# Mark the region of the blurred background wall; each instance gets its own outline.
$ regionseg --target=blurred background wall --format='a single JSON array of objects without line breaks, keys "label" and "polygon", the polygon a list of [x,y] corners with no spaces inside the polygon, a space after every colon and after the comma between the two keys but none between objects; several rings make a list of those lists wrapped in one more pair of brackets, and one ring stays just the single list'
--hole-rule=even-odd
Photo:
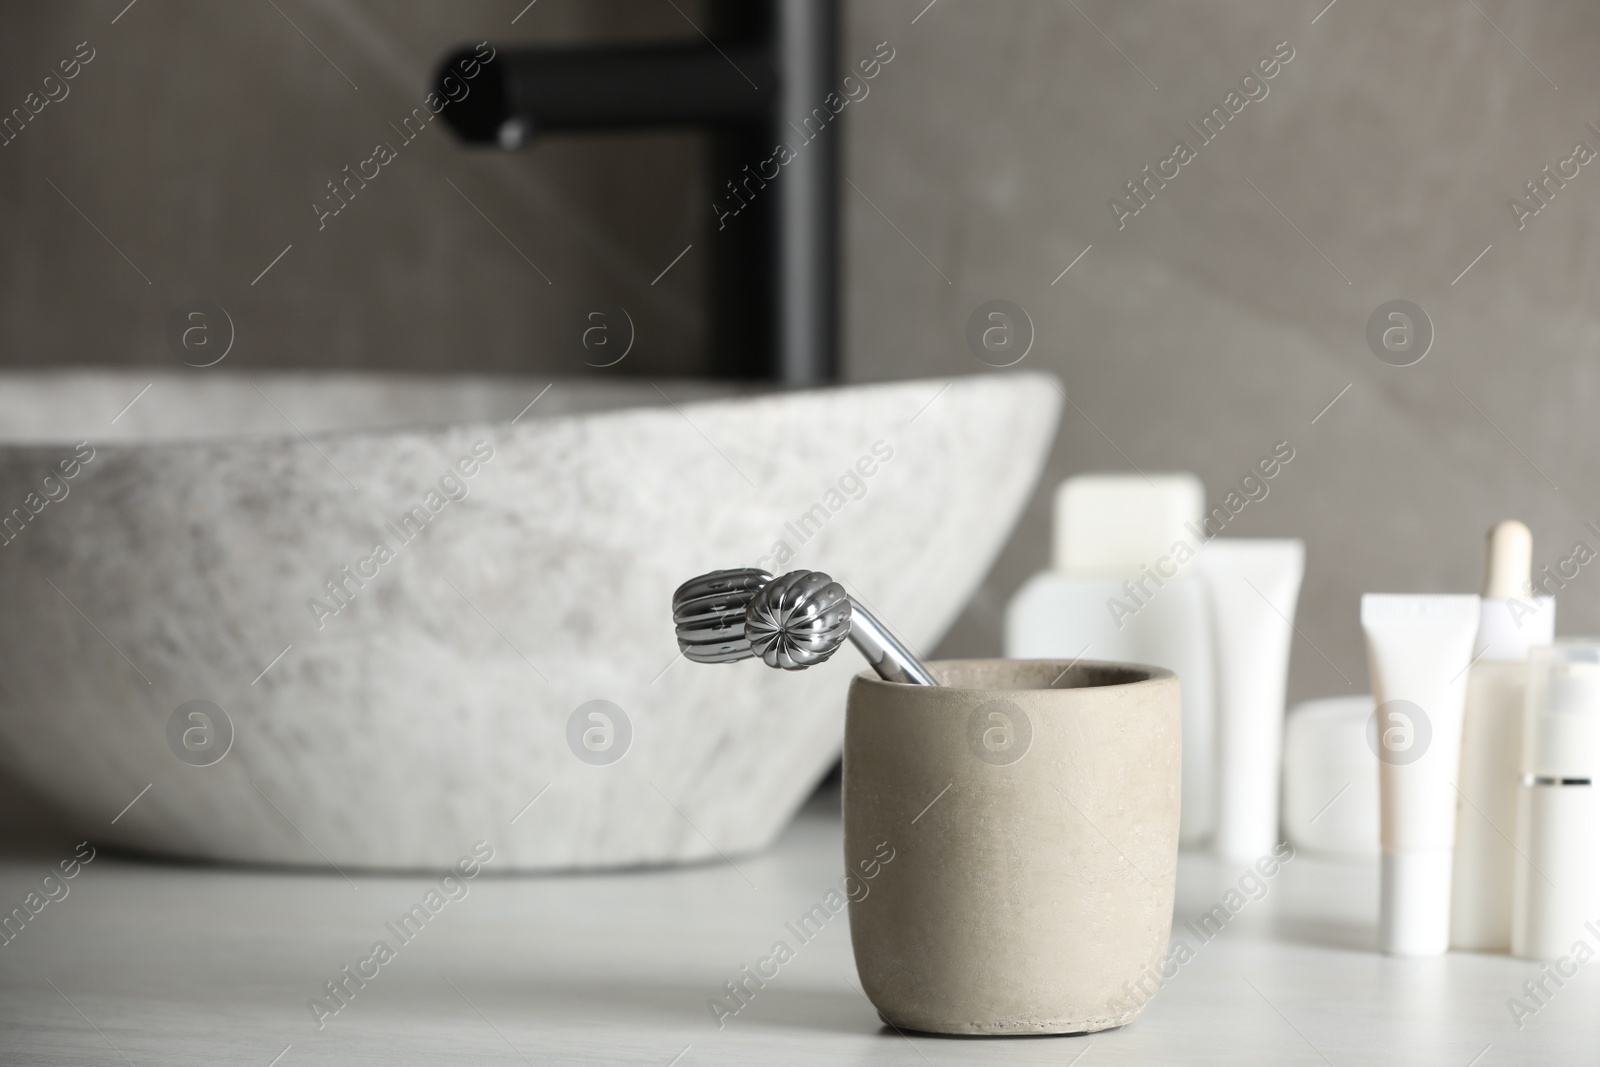
[{"label": "blurred background wall", "polygon": [[[1582,166],[1521,229],[1507,201],[1585,142],[1600,151],[1599,8],[1576,0],[1335,0],[1110,3],[1099,0],[847,0],[840,63],[853,64],[887,41],[895,57],[844,115],[844,358],[852,381],[984,373],[963,336],[974,308],[997,297],[1027,309],[1037,337],[1021,368],[1054,370],[1071,399],[1046,481],[984,589],[939,652],[995,654],[1005,598],[1047,559],[1049,491],[1072,472],[1193,469],[1214,503],[1280,440],[1296,457],[1229,526],[1229,535],[1305,537],[1309,553],[1291,681],[1292,698],[1365,690],[1356,601],[1363,590],[1474,591],[1480,579],[1482,533],[1498,518],[1520,516],[1534,528],[1536,567],[1565,559],[1579,540],[1600,551],[1600,504],[1595,221],[1600,218],[1600,167]],[[686,0],[407,0],[77,1],[10,6],[0,38],[0,110],[10,112],[85,40],[95,56],[0,154],[0,362],[11,364],[173,364],[164,325],[175,304],[199,295],[223,304],[237,325],[232,371],[285,366],[580,374],[577,323],[595,300],[625,304],[638,319],[638,346],[615,374],[686,377],[705,371],[701,242],[655,285],[650,282],[711,223],[700,141],[691,133],[558,138],[517,154],[466,150],[435,122],[321,231],[312,204],[423,99],[438,59],[459,43],[696,39],[704,5]],[[1420,364],[1390,367],[1368,349],[1367,321],[1381,304],[1400,297],[1425,309],[1436,337]],[[1293,55],[1208,144],[1189,129],[1218,107],[1273,50]],[[1121,224],[1109,203],[1182,140],[1196,155]],[[1562,632],[1600,630],[1600,566],[1582,568],[1562,598]]]}]

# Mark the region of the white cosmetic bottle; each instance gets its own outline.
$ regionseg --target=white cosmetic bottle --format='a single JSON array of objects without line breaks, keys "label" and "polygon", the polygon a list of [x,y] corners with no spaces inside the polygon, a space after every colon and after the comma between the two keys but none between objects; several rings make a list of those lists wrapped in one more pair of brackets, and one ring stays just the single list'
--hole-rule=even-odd
[{"label": "white cosmetic bottle", "polygon": [[1600,775],[1600,643],[1590,640],[1564,642],[1531,652],[1524,714],[1520,785],[1518,796],[1517,858],[1513,889],[1512,954],[1525,959],[1556,960],[1570,953],[1579,939],[1587,940],[1600,898],[1600,790],[1595,778]]},{"label": "white cosmetic bottle", "polygon": [[1182,698],[1182,769],[1180,842],[1188,847],[1202,844],[1212,831],[1215,814],[1215,691],[1212,634],[1205,589],[1190,563],[1205,543],[1203,486],[1193,474],[1134,476],[1095,474],[1069,478],[1056,490],[1053,569],[1034,575],[1007,605],[1004,654],[1009,658],[1048,658],[1128,661],[1169,668],[1179,676]]},{"label": "white cosmetic bottle", "polygon": [[1531,649],[1552,643],[1555,607],[1551,597],[1523,598],[1531,574],[1532,538],[1527,526],[1517,521],[1503,521],[1489,532],[1486,573],[1474,662],[1469,671],[1458,788],[1456,842],[1453,863],[1450,946],[1454,949],[1495,952],[1509,951],[1512,939],[1512,885],[1516,862],[1517,789],[1528,656]]},{"label": "white cosmetic bottle", "polygon": [[1380,763],[1379,947],[1385,954],[1412,957],[1441,955],[1448,951],[1457,793],[1467,683],[1480,616],[1479,595],[1367,594],[1361,597],[1361,624],[1366,641],[1375,708],[1369,738]]},{"label": "white cosmetic bottle", "polygon": [[1214,846],[1219,855],[1248,863],[1270,852],[1280,840],[1280,790],[1286,688],[1296,609],[1305,565],[1305,543],[1296,539],[1216,538],[1207,545],[1198,565],[1209,594],[1217,659],[1216,704],[1217,794]]}]

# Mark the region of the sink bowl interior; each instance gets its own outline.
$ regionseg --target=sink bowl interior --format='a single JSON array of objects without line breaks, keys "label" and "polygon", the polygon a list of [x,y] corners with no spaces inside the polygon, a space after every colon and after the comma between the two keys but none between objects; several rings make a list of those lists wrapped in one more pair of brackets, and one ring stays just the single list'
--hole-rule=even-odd
[{"label": "sink bowl interior", "polygon": [[529,420],[773,392],[770,387],[690,381],[652,383],[625,379],[556,379],[503,376],[298,372],[238,373],[215,370],[153,373],[135,370],[0,372],[0,444],[42,444],[88,440],[95,443],[186,441],[364,432]]}]

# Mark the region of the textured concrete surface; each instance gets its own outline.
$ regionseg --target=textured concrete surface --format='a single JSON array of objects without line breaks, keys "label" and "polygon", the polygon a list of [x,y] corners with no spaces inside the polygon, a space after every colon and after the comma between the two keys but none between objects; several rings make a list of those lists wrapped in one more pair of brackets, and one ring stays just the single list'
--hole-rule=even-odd
[{"label": "textured concrete surface", "polygon": [[[556,383],[544,409],[541,379],[334,379],[309,374],[193,378],[130,373],[0,380],[0,424],[33,444],[0,447],[0,601],[16,607],[0,620],[0,767],[63,808],[77,833],[102,844],[201,859],[374,868],[446,868],[477,838],[496,842],[501,870],[612,867],[736,856],[768,845],[838,755],[846,681],[862,664],[851,650],[798,675],[751,662],[705,667],[679,658],[669,609],[672,589],[693,575],[775,554],[797,566],[826,567],[918,648],[942,634],[990,565],[1032,487],[1062,407],[1057,385],[1042,374],[903,383],[678,403],[632,385]],[[58,439],[46,444],[26,409],[53,412]],[[381,428],[397,409],[410,429]]]},{"label": "textured concrete surface", "polygon": [[1037,1034],[1093,1032],[1127,1024],[1139,1015],[1150,997],[1132,993],[1145,974],[1161,974],[1171,931],[1179,832],[1181,717],[1178,682],[1172,672],[1093,662],[968,660],[933,663],[939,687],[892,685],[863,672],[852,681],[847,716],[843,779],[846,871],[853,947],[863,989],[887,1021],[904,1029],[948,1034]]}]

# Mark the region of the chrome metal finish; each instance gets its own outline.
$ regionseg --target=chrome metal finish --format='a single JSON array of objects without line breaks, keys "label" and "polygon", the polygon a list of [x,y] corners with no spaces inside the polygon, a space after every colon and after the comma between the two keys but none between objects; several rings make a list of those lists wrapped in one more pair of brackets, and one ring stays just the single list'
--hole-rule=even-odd
[{"label": "chrome metal finish", "polygon": [[797,671],[827,660],[848,637],[882,679],[905,684],[939,685],[919,659],[878,619],[823,572],[798,570],[776,578],[756,568],[713,571],[682,584],[673,596],[673,617],[681,650],[688,659],[704,663],[726,663],[759,656],[769,667]]},{"label": "chrome metal finish", "polygon": [[788,670],[799,670],[828,660],[852,630],[852,602],[843,587],[825,573],[801,570],[790,572],[769,582],[749,604],[745,632],[753,650],[768,666]]},{"label": "chrome metal finish", "polygon": [[850,639],[878,674],[887,681],[931,686],[939,684],[924,665],[873,615],[858,603],[855,603],[850,630]]},{"label": "chrome metal finish", "polygon": [[679,646],[686,658],[701,663],[735,662],[756,655],[746,635],[746,613],[750,602],[773,578],[770,573],[752,567],[710,572],[686,582],[674,592],[672,610]]}]

